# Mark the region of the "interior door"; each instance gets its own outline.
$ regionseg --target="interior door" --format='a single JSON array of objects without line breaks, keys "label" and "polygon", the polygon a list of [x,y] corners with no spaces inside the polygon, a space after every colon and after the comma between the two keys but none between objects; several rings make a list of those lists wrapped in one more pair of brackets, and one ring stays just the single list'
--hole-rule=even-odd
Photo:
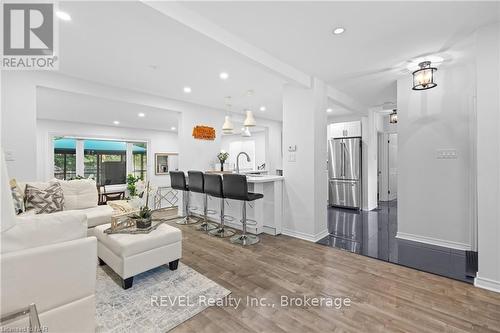
[{"label": "interior door", "polygon": [[398,134],[394,133],[389,134],[388,147],[388,188],[389,200],[395,200],[397,197],[397,135]]}]

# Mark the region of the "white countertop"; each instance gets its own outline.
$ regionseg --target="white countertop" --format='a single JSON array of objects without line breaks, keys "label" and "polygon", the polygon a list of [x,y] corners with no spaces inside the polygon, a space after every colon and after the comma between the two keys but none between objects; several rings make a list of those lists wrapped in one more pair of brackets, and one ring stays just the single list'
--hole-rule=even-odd
[{"label": "white countertop", "polygon": [[273,175],[253,176],[249,176],[251,175],[247,176],[247,181],[250,183],[262,183],[269,182],[282,181],[284,178],[284,176]]}]

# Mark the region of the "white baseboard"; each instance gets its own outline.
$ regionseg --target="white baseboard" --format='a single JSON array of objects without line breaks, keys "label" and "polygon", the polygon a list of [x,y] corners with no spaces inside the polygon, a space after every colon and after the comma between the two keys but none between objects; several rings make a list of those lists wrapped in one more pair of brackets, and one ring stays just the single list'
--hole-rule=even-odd
[{"label": "white baseboard", "polygon": [[329,234],[328,230],[326,229],[314,235],[297,231],[285,228],[282,229],[282,234],[293,237],[312,242],[316,242],[321,239],[325,237]]},{"label": "white baseboard", "polygon": [[407,233],[397,232],[396,238],[406,240],[428,244],[438,246],[455,249],[459,250],[470,251],[471,249],[471,245],[463,243],[445,240],[430,237],[411,234]]},{"label": "white baseboard", "polygon": [[474,285],[477,287],[489,290],[495,292],[500,293],[500,281],[497,281],[485,278],[480,278],[482,277],[477,276],[474,281]]}]

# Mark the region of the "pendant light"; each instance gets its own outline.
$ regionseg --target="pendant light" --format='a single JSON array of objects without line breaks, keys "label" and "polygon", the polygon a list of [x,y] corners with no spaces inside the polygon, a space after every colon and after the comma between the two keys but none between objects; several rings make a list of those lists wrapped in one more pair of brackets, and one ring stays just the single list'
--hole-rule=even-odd
[{"label": "pendant light", "polygon": [[256,126],[256,122],[254,118],[253,113],[251,110],[246,110],[246,117],[244,121],[244,126],[247,127],[252,127]]},{"label": "pendant light", "polygon": [[418,64],[420,68],[412,73],[413,77],[413,90],[425,90],[430,89],[438,85],[434,82],[434,74],[437,70],[437,68],[431,66],[431,61],[425,61]]},{"label": "pendant light", "polygon": [[392,113],[389,116],[389,122],[392,124],[397,124],[398,121],[397,116],[397,109],[393,109]]},{"label": "pendant light", "polygon": [[[222,127],[223,134],[233,134],[234,130],[234,126],[229,115],[225,115],[225,120]],[[225,96],[225,104],[227,109],[227,113],[229,113],[231,108],[231,96],[227,96],[226,98]]]},{"label": "pendant light", "polygon": [[222,130],[224,134],[233,134],[234,128],[233,124],[231,121],[230,116],[225,116],[225,120],[223,125]]}]

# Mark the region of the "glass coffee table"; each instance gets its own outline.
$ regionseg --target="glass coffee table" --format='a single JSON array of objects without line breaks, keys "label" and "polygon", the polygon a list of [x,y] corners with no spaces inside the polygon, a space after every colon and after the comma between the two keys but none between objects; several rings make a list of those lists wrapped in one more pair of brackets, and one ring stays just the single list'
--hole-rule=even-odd
[{"label": "glass coffee table", "polygon": [[178,208],[165,208],[161,209],[157,209],[152,211],[152,217],[151,226],[147,228],[139,228],[136,226],[136,222],[133,216],[137,214],[140,210],[136,210],[124,213],[113,215],[111,218],[111,225],[108,229],[104,230],[104,233],[109,234],[147,234],[156,229],[162,224],[166,222],[178,219],[180,218],[178,216],[168,217],[164,217],[158,216],[163,214],[167,215],[169,210],[176,211]]}]

